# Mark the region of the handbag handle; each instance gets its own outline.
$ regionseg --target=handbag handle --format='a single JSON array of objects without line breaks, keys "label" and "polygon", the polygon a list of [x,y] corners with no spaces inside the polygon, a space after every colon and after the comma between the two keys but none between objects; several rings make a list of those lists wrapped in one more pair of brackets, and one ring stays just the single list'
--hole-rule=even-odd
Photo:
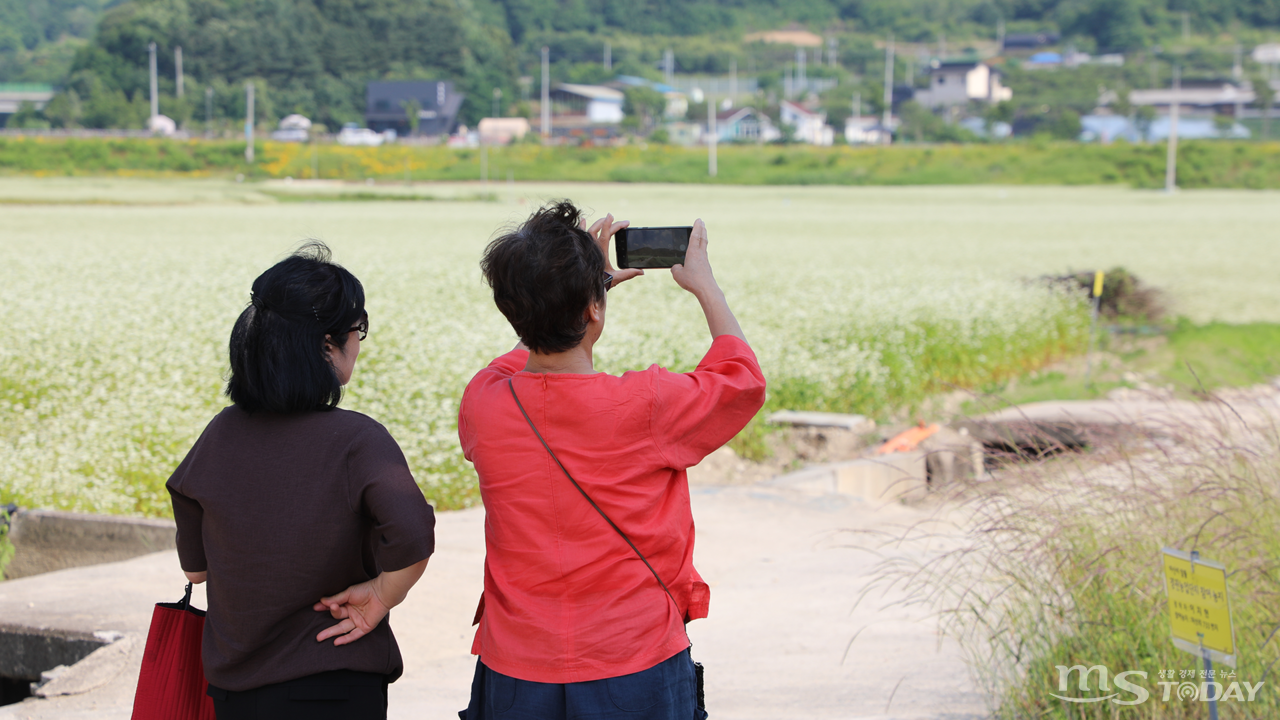
[{"label": "handbag handle", "polygon": [[556,455],[549,446],[523,407],[514,389],[512,379],[508,377],[508,386],[517,406],[533,431],[545,449],[579,492],[596,511],[609,525],[631,548],[652,574],[676,608],[680,612],[679,605],[663,580],[634,543],[608,516],[586,492],[560,461]]}]

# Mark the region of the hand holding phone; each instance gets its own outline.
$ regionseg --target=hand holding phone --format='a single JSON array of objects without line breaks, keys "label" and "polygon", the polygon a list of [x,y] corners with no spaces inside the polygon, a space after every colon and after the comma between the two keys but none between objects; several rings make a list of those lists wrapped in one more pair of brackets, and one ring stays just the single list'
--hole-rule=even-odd
[{"label": "hand holding phone", "polygon": [[689,226],[674,227],[624,228],[616,234],[616,250],[619,266],[623,268],[669,268],[684,262],[686,252],[688,248],[693,227]]},{"label": "hand holding phone", "polygon": [[[629,221],[615,222],[611,213],[594,223],[588,228],[583,221],[581,226],[600,248],[603,253],[606,273],[613,276],[611,288],[624,281],[644,274],[641,269],[615,269],[609,259],[609,241],[629,226]],[[625,268],[628,267],[620,261],[620,267]]]},{"label": "hand holding phone", "polygon": [[691,228],[687,249],[681,262],[672,268],[673,278],[682,288],[696,295],[712,290],[720,290],[713,275],[707,252],[708,239],[705,226],[699,218]]}]

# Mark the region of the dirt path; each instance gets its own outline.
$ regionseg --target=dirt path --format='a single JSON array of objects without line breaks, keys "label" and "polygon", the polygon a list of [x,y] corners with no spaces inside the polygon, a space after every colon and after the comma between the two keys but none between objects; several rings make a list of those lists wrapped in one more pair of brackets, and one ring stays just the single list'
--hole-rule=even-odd
[{"label": "dirt path", "polygon": [[[850,547],[841,530],[904,525],[925,517],[926,511],[898,505],[876,509],[842,496],[807,497],[756,486],[694,487],[693,504],[699,530],[696,563],[712,587],[711,616],[690,625],[696,657],[707,666],[707,698],[713,717],[726,719],[829,718],[875,718],[969,720],[985,717],[983,701],[970,682],[956,645],[938,640],[932,623],[919,612],[881,609],[886,599],[871,598],[853,610],[855,599],[871,578],[876,556]],[[0,618],[9,623],[115,630],[140,638],[118,675],[108,685],[80,695],[29,701],[0,709],[0,718],[128,718],[151,603],[171,598],[182,587],[175,556],[171,551],[114,564],[62,571],[0,584]],[[406,660],[406,675],[391,687],[391,719],[452,718],[465,705],[475,660],[469,653],[472,634],[470,623],[481,586],[483,551],[483,509],[440,514],[438,551],[421,583],[391,618]]]}]

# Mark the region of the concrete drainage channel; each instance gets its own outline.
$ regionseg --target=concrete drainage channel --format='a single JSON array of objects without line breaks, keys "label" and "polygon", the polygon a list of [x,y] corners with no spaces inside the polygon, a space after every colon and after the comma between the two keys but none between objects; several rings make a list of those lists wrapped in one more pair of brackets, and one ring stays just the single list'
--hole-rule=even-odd
[{"label": "concrete drainage channel", "polygon": [[[82,667],[69,674],[68,670],[101,649],[122,638],[118,633],[98,633],[94,635],[33,629],[20,626],[0,625],[0,705],[14,704],[34,695],[72,694],[61,691],[68,688],[68,680],[84,675]],[[75,678],[75,685],[84,687],[83,678]]]},{"label": "concrete drainage channel", "polygon": [[[13,704],[34,697],[80,694],[105,685],[120,673],[136,639],[111,631],[91,632],[0,622],[0,706]],[[91,515],[39,510],[12,513],[9,536],[16,551],[4,574],[10,581],[64,569],[120,561],[175,547],[175,526],[171,521]]]}]

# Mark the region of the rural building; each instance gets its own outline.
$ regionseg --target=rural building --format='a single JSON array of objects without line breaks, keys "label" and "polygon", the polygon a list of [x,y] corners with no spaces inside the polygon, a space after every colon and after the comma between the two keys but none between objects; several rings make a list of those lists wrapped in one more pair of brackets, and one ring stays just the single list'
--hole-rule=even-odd
[{"label": "rural building", "polygon": [[[1132,118],[1115,115],[1086,115],[1081,118],[1082,131],[1079,139],[1083,142],[1099,142],[1104,144],[1122,139],[1132,143],[1145,141],[1152,142],[1168,139],[1171,131],[1171,118],[1167,116],[1159,117],[1144,125]],[[1179,139],[1249,139],[1252,133],[1238,121],[1222,126],[1211,117],[1193,117],[1181,116],[1178,122]]]},{"label": "rural building", "polygon": [[623,121],[623,110],[624,94],[619,90],[605,86],[583,85],[563,83],[555,86],[550,93],[555,123],[572,124],[574,119],[583,124],[615,124]]},{"label": "rural building", "polygon": [[779,44],[800,47],[822,47],[823,39],[818,35],[797,26],[782,30],[751,33],[744,37],[745,42],[758,42],[770,44]]},{"label": "rural building", "polygon": [[742,107],[717,113],[716,137],[718,142],[767,142],[781,138],[781,133],[768,116],[750,107]]},{"label": "rural building", "polygon": [[368,83],[365,118],[367,127],[377,133],[392,129],[398,136],[410,136],[412,128],[408,113],[416,108],[417,116],[417,135],[426,136],[449,135],[457,126],[457,116],[465,96],[455,91],[453,83],[449,81],[389,81]]},{"label": "rural building", "polygon": [[784,100],[780,104],[780,123],[785,126],[790,126],[794,128],[796,140],[813,145],[829,146],[833,144],[834,136],[834,131],[826,122],[826,113],[809,110],[798,104]]},{"label": "rural building", "polygon": [[1002,51],[1014,49],[1026,50],[1039,48],[1045,46],[1057,44],[1061,37],[1055,33],[1012,33],[1004,36],[1002,42]]},{"label": "rural building", "polygon": [[846,119],[844,130],[844,135],[847,143],[851,145],[878,145],[889,144],[892,137],[892,129],[882,125],[880,117],[870,116],[851,116]]},{"label": "rural building", "polygon": [[54,95],[53,87],[48,85],[27,83],[0,83],[0,127],[4,127],[10,115],[16,113],[24,102],[29,103],[37,110],[43,109],[45,105]]},{"label": "rural building", "polygon": [[531,129],[529,121],[522,117],[512,117],[508,118],[482,118],[478,125],[479,141],[487,145],[504,145],[516,140],[523,139]]},{"label": "rural building", "polygon": [[[1166,88],[1129,91],[1129,100],[1131,104],[1141,106],[1152,106],[1166,110],[1175,102],[1184,108],[1195,108],[1212,111],[1217,113],[1234,115],[1245,105],[1254,103],[1257,99],[1252,87],[1223,80],[1195,81],[1196,80],[1182,81],[1180,89]],[[1280,87],[1280,83],[1273,82],[1273,86]]]},{"label": "rural building", "polygon": [[675,121],[662,125],[668,134],[668,141],[675,145],[690,146],[702,143],[704,128],[702,124],[691,122]]},{"label": "rural building", "polygon": [[648,87],[662,94],[667,102],[664,110],[664,117],[671,119],[683,118],[688,113],[688,98],[685,93],[665,83],[657,82],[634,76],[620,75],[607,86],[624,91],[628,87]]},{"label": "rural building", "polygon": [[914,93],[914,100],[922,105],[933,108],[966,105],[973,100],[992,104],[1012,99],[1012,90],[1002,85],[997,71],[987,64],[977,60],[939,61],[934,60],[929,69],[929,88],[918,90]]}]

